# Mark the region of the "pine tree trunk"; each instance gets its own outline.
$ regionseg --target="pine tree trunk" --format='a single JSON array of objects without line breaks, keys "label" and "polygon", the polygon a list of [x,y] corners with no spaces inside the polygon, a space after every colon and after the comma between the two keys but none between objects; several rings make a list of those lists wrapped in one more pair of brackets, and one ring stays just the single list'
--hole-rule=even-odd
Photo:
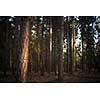
[{"label": "pine tree trunk", "polygon": [[73,46],[73,42],[72,35],[70,27],[70,23],[68,23],[68,27],[69,29],[67,34],[68,46],[68,71],[71,75],[72,71],[72,65],[73,67],[72,63],[73,65],[72,56],[73,49],[72,51]]},{"label": "pine tree trunk", "polygon": [[83,34],[81,33],[82,46],[82,60],[81,61],[82,71],[84,71],[84,54],[83,49],[84,51],[83,42]]},{"label": "pine tree trunk", "polygon": [[21,50],[20,45],[20,40],[19,42],[20,38],[20,32],[21,34],[20,29],[21,24],[20,26],[21,22],[21,17],[16,17],[15,20],[15,27],[16,25],[15,30],[16,35],[17,33],[15,43],[13,50],[13,56],[16,56],[13,58],[13,62],[12,67],[13,73],[12,73],[14,76],[16,80],[16,82],[20,82],[20,69],[19,68],[20,60],[19,55],[20,57],[20,48]]},{"label": "pine tree trunk", "polygon": [[26,82],[27,81],[27,77],[28,63],[28,57],[29,53],[28,55],[29,51],[29,27],[30,23],[29,18],[28,16],[27,19],[26,17],[22,23],[20,36],[19,43],[20,49],[19,47],[20,51],[19,55],[19,59],[20,63],[19,61],[19,67],[20,81],[22,82]]},{"label": "pine tree trunk", "polygon": [[36,72],[39,71],[40,67],[40,52],[39,48],[40,50],[39,38],[40,30],[39,17],[37,17],[37,31],[36,29],[37,33],[37,38],[38,36],[37,43],[37,65],[36,68],[37,66],[36,70],[37,68]]},{"label": "pine tree trunk", "polygon": [[[41,41],[41,74],[43,77],[44,73],[44,32],[43,34],[44,30],[44,23],[42,21],[42,28]],[[43,17],[43,19],[44,19],[44,18]]]},{"label": "pine tree trunk", "polygon": [[21,76],[22,82],[26,82],[27,73],[28,65],[28,54],[29,40],[29,20],[27,19],[25,23],[25,27],[23,24],[23,34],[22,41],[23,39],[22,43],[22,47],[21,60],[20,66],[21,68]]},{"label": "pine tree trunk", "polygon": [[57,68],[58,64],[57,63],[58,59],[57,58],[57,35],[56,30],[54,34],[53,33],[54,38],[54,42],[53,55],[53,66],[55,74],[56,76],[57,74],[57,70],[58,72]]},{"label": "pine tree trunk", "polygon": [[73,51],[73,71],[75,71],[75,67],[76,59],[75,55],[76,57],[75,45],[75,40],[76,32],[75,25],[75,21],[73,19],[72,24],[72,32],[73,36],[72,34],[73,38],[72,36],[73,40],[73,49],[72,47]]},{"label": "pine tree trunk", "polygon": [[66,43],[67,47],[67,52],[66,57],[67,55],[66,59],[67,58],[66,71],[67,72],[69,72],[69,36],[68,38],[69,34],[68,36],[69,31],[69,27],[68,16],[66,18],[66,31],[67,41],[67,45]]},{"label": "pine tree trunk", "polygon": [[52,17],[50,17],[50,26],[49,39],[49,65],[50,63],[49,68],[49,73],[51,71],[52,67]]},{"label": "pine tree trunk", "polygon": [[5,46],[5,53],[4,51],[5,55],[4,58],[5,56],[5,62],[4,71],[4,75],[5,77],[7,73],[7,69],[10,68],[10,62],[9,58],[10,54],[9,49],[9,33],[8,29],[9,31],[9,26],[8,22],[9,20],[7,16],[6,19],[6,26],[5,39],[6,37]]},{"label": "pine tree trunk", "polygon": [[64,17],[59,17],[60,22],[61,20],[60,27],[60,31],[58,31],[58,37],[59,41],[58,54],[58,60],[59,58],[58,62],[59,60],[58,64],[59,62],[58,67],[58,80],[61,82],[63,79],[63,44],[64,30]]}]

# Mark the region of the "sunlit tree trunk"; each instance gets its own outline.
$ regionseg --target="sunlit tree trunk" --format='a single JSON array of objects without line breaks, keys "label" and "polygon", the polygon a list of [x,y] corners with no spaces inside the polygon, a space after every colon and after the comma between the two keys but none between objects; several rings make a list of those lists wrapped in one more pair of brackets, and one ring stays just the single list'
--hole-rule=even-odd
[{"label": "sunlit tree trunk", "polygon": [[49,73],[51,71],[52,67],[52,17],[50,17],[50,26],[49,39],[49,65],[50,63],[49,68]]},{"label": "sunlit tree trunk", "polygon": [[27,19],[26,17],[22,23],[22,27],[20,41],[19,41],[21,45],[21,46],[20,50],[21,48],[20,59],[19,57],[20,61],[19,65],[20,71],[20,79],[22,82],[26,82],[27,81],[27,77],[28,63],[28,57],[29,53],[28,55],[29,51],[29,25],[30,23],[29,18],[31,17],[27,17]]}]

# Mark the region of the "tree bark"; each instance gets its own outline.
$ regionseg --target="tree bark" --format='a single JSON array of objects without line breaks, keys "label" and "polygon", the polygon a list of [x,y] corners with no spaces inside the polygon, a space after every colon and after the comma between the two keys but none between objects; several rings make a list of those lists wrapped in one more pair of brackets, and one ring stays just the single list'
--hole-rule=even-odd
[{"label": "tree bark", "polygon": [[60,27],[60,31],[58,31],[58,36],[59,42],[58,53],[59,51],[58,56],[59,61],[58,64],[59,62],[58,67],[58,80],[61,81],[63,80],[63,44],[64,30],[64,17],[59,17],[59,20],[61,20]]},{"label": "tree bark", "polygon": [[17,66],[18,68],[17,73],[18,81],[22,82],[26,82],[27,80],[27,75],[28,67],[28,63],[29,49],[29,32],[30,20],[29,22],[30,17],[26,17],[26,19],[25,17],[21,23],[23,24],[19,24],[18,27],[19,32],[18,35],[19,33],[18,38],[18,47],[19,51],[18,49],[18,55],[17,56],[18,60],[17,65],[19,66]]},{"label": "tree bark", "polygon": [[69,29],[67,34],[68,46],[68,72],[71,73],[72,73],[72,65],[73,67],[72,63],[73,65],[72,56],[73,48],[72,50],[73,46],[73,40],[70,26],[70,24],[72,23],[68,22],[68,29]]},{"label": "tree bark", "polygon": [[49,73],[51,71],[52,67],[52,17],[50,15],[50,26],[49,39],[49,65],[50,63],[49,68]]},{"label": "tree bark", "polygon": [[43,19],[41,29],[42,29],[41,32],[41,74],[43,77],[44,73],[44,21],[43,23],[44,19],[43,17]]},{"label": "tree bark", "polygon": [[75,71],[75,67],[76,59],[76,54],[75,45],[75,41],[76,31],[75,24],[75,20],[73,20],[72,23],[72,34],[73,42],[72,40],[73,44],[73,49],[72,47],[73,51],[73,71]]}]

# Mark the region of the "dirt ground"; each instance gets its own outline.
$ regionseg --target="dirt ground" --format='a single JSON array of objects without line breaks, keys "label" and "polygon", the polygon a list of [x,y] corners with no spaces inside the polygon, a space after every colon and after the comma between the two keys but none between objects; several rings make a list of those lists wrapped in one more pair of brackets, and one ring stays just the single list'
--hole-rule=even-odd
[{"label": "dirt ground", "polygon": [[[44,74],[44,76],[40,76],[42,75],[38,72],[39,73],[30,72],[32,73],[29,73],[27,81],[27,83],[95,83],[100,83],[100,75],[96,73],[82,73],[76,72],[72,74],[66,73],[63,74],[63,80],[60,82],[58,80],[57,74],[56,76],[54,73],[55,72],[51,72],[49,75],[46,71]],[[16,83],[15,78],[10,74],[12,73],[7,73],[7,76],[5,77],[3,77],[3,73],[0,72],[0,82],[3,83]]]}]

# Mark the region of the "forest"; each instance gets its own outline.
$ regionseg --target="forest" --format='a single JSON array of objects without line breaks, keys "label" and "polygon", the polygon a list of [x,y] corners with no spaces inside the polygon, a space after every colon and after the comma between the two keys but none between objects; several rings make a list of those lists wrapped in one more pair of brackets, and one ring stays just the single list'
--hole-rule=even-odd
[{"label": "forest", "polygon": [[3,83],[89,83],[100,82],[100,17],[98,16],[0,16],[0,82]]}]

